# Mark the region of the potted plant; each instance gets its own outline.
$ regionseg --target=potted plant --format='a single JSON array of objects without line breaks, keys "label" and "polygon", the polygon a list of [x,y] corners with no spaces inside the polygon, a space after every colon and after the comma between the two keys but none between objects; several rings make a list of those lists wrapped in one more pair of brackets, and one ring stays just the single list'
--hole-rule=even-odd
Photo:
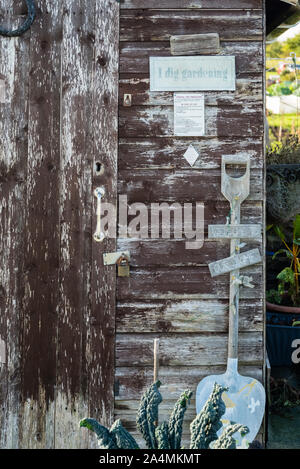
[{"label": "potted plant", "polygon": [[267,349],[269,358],[271,365],[291,365],[293,349],[292,346],[294,339],[300,338],[300,331],[298,327],[300,316],[300,289],[299,285],[300,263],[300,214],[297,214],[293,222],[293,234],[291,243],[288,242],[287,237],[280,226],[274,224],[272,227],[277,236],[280,240],[284,247],[275,252],[271,259],[275,259],[279,254],[284,256],[289,260],[289,265],[281,270],[277,275],[278,285],[277,290],[273,289],[267,291],[267,299],[266,303],[267,311]]}]

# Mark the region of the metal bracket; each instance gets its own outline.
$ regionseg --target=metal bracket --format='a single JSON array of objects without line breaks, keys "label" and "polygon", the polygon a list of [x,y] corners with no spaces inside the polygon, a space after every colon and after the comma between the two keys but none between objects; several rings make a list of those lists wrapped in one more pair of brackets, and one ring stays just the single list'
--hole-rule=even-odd
[{"label": "metal bracket", "polygon": [[104,253],[103,255],[103,259],[104,265],[112,265],[116,264],[118,260],[121,256],[125,256],[126,257],[130,260],[130,252],[128,251],[118,251],[120,252]]},{"label": "metal bracket", "polygon": [[123,99],[123,106],[126,107],[131,107],[132,105],[132,95],[130,94],[124,94]]}]

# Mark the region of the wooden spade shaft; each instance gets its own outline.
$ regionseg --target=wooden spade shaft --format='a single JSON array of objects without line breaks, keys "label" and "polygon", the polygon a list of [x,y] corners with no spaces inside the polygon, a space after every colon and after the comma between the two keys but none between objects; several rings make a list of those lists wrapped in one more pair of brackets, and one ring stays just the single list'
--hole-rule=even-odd
[{"label": "wooden spade shaft", "polygon": [[[228,358],[232,358],[234,359],[238,358],[238,332],[239,310],[239,285],[237,281],[236,281],[239,277],[239,270],[235,270],[230,273],[230,285],[229,308],[229,326],[228,349]],[[240,202],[237,198],[232,201],[231,206],[231,214],[230,221],[232,225],[238,225],[240,222]],[[230,256],[240,253],[239,252],[240,239],[231,239],[230,250]]]}]

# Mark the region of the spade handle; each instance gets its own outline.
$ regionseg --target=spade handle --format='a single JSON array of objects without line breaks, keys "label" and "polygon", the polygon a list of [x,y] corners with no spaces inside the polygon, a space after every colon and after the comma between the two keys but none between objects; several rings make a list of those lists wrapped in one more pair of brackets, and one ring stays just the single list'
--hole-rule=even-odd
[{"label": "spade handle", "polygon": [[[229,222],[233,225],[240,225],[240,207],[242,202],[248,197],[250,189],[250,160],[248,156],[240,155],[234,156],[223,156],[222,161],[222,174],[221,189],[222,193],[230,203],[230,213]],[[230,273],[229,315],[228,359],[238,359],[238,332],[239,310],[239,270],[235,270]],[[239,177],[232,177],[227,174],[226,169],[226,165],[245,166],[245,171],[243,175]],[[230,250],[230,256],[239,254],[240,248],[240,239],[231,239]]]}]

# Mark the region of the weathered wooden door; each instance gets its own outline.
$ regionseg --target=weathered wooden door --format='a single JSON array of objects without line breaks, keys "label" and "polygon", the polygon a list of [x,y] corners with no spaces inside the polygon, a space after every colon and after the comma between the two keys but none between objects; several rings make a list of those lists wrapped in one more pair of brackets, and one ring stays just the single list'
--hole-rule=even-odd
[{"label": "weathered wooden door", "polygon": [[[0,448],[80,448],[94,445],[95,439],[88,441],[89,433],[78,429],[79,418],[92,415],[108,425],[113,419],[115,275],[114,267],[103,268],[102,252],[115,250],[115,238],[99,244],[92,241],[96,223],[96,200],[93,193],[96,186],[105,186],[106,201],[116,202],[117,142],[118,47],[119,5],[115,0],[85,0],[36,1],[37,17],[31,29],[19,38],[0,37],[0,254],[0,336],[5,346],[5,363],[0,365],[0,397],[1,401],[0,424]],[[0,7],[1,23],[18,26],[24,19],[27,9],[24,1],[3,0]],[[105,171],[99,175],[99,163]]]}]

